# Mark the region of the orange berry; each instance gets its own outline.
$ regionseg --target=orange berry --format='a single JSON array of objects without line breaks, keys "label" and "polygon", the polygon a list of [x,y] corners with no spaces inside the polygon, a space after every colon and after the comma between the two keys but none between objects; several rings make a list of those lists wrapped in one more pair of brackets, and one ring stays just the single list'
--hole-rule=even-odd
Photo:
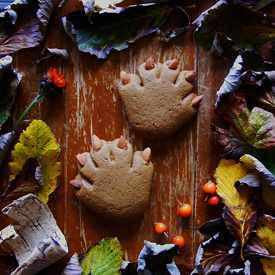
[{"label": "orange berry", "polygon": [[187,204],[183,204],[178,210],[179,214],[183,217],[185,218],[189,217],[192,213],[192,209],[191,205]]},{"label": "orange berry", "polygon": [[175,236],[173,239],[173,244],[175,244],[179,246],[179,248],[182,248],[185,244],[185,239],[181,236]]},{"label": "orange berry", "polygon": [[215,195],[216,196],[212,196],[208,199],[208,203],[211,205],[218,205],[220,201],[220,198],[219,197]]},{"label": "orange berry", "polygon": [[165,232],[167,228],[165,224],[160,222],[156,222],[158,223],[155,223],[155,229],[156,233],[161,234]]},{"label": "orange berry", "polygon": [[203,188],[204,192],[209,194],[214,195],[216,192],[216,185],[217,184],[213,183],[210,179],[204,186]]}]

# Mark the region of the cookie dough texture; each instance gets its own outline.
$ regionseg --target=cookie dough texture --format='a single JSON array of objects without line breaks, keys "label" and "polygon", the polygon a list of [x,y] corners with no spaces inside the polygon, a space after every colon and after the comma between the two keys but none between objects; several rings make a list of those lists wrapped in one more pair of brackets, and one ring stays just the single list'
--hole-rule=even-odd
[{"label": "cookie dough texture", "polygon": [[87,152],[77,155],[79,173],[75,179],[69,183],[75,186],[75,193],[81,202],[98,214],[107,220],[121,223],[130,222],[140,217],[148,206],[153,172],[153,165],[151,161],[151,151],[149,147],[142,151],[133,151],[132,145],[122,137],[111,142],[107,142],[94,135],[92,138],[93,143],[91,152]]},{"label": "cookie dough texture", "polygon": [[197,114],[198,110],[198,106],[203,96],[198,96],[192,92],[196,73],[195,71],[180,71],[179,63],[177,59],[165,61],[163,64],[159,63],[155,64],[152,58],[148,58],[144,63],[140,65],[138,69],[139,75],[121,72],[121,80],[118,84],[119,93],[124,104],[127,116],[132,127],[135,131],[144,137],[150,139],[160,139],[168,137],[177,131]]}]

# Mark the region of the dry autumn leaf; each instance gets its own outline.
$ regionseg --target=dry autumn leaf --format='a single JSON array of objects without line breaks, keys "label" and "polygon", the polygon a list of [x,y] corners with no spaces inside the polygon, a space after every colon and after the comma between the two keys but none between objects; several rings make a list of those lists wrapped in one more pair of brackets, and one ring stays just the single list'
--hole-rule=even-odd
[{"label": "dry autumn leaf", "polygon": [[[229,231],[235,238],[241,247],[241,252],[249,239],[254,228],[257,216],[256,211],[251,200],[251,188],[245,185],[240,185],[237,191],[235,184],[236,182],[245,176],[248,171],[242,164],[233,160],[228,160],[222,159],[217,167],[215,175],[217,183],[217,193],[222,199],[225,204],[224,212],[223,213],[223,217]],[[242,254],[241,256],[242,260],[243,258]]]},{"label": "dry autumn leaf", "polygon": [[54,191],[58,184],[57,178],[61,172],[61,164],[57,161],[60,151],[60,146],[56,142],[56,140],[53,134],[47,125],[43,121],[39,120],[33,120],[27,129],[22,133],[21,133],[19,142],[15,145],[12,155],[14,161],[10,163],[11,174],[10,181],[19,173],[26,161],[30,158],[37,158],[41,166],[41,171],[43,179],[43,187],[39,190],[38,195],[44,202],[48,202],[48,196]]},{"label": "dry autumn leaf", "polygon": [[[267,249],[270,254],[274,256],[275,254],[275,238],[274,234],[275,228],[275,218],[271,216],[267,215],[263,215],[257,222],[256,228],[257,232],[257,235],[260,240]],[[263,268],[267,275],[271,275],[274,274],[275,266],[275,259],[273,258],[267,258],[265,259],[261,259],[262,264]]]},{"label": "dry autumn leaf", "polygon": [[215,176],[217,183],[217,193],[222,199],[223,203],[229,207],[235,206],[240,198],[240,197],[236,188],[235,187],[235,183],[246,175],[248,171],[249,170],[244,167],[243,167],[241,163],[237,162],[234,160],[230,160],[222,159],[219,164],[215,172]]},{"label": "dry autumn leaf", "polygon": [[[256,158],[248,154],[246,154],[240,158],[240,160],[246,168],[250,170],[246,176],[240,181],[250,186],[251,187],[256,187],[261,188],[261,195],[265,203],[274,209],[275,209],[275,204],[274,200],[275,192],[275,182],[274,169],[273,165],[269,165],[272,172],[268,169]],[[265,154],[265,159],[266,163],[268,158],[267,154]],[[273,161],[274,156],[272,159],[272,163],[273,163]]]},{"label": "dry autumn leaf", "polygon": [[5,191],[1,198],[1,201],[11,201],[17,199],[22,196],[31,193],[37,193],[42,187],[44,182],[40,182],[39,171],[40,173],[40,166],[37,159],[31,158],[29,158],[24,164],[22,169],[9,184],[9,185]]}]

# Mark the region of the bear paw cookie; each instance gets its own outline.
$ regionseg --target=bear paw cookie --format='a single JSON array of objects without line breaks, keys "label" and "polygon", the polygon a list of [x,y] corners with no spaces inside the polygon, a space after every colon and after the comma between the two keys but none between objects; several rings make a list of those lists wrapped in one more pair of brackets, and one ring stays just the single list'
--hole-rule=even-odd
[{"label": "bear paw cookie", "polygon": [[77,155],[79,173],[75,179],[69,182],[74,186],[76,195],[81,202],[98,214],[108,220],[122,223],[132,221],[140,217],[148,206],[153,172],[153,165],[150,160],[151,156],[151,150],[148,146],[144,151],[133,151],[132,145],[122,137],[111,142],[101,140],[93,134],[92,139],[92,148],[90,153],[87,152]]},{"label": "bear paw cookie", "polygon": [[177,131],[197,114],[199,105],[202,99],[202,95],[198,96],[192,92],[196,75],[196,71],[180,71],[179,64],[177,59],[167,61],[162,64],[155,64],[152,58],[148,58],[139,68],[139,76],[135,74],[128,74],[122,71],[121,74],[121,80],[118,85],[119,93],[125,106],[127,116],[132,127],[139,134],[149,139],[160,139],[168,137]]}]

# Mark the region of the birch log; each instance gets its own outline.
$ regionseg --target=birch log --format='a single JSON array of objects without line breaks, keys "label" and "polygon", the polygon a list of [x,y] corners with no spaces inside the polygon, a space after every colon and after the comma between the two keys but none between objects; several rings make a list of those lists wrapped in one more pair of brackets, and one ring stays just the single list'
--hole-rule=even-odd
[{"label": "birch log", "polygon": [[5,241],[10,245],[15,255],[19,265],[10,275],[32,275],[60,259],[68,253],[68,248],[66,240],[63,234],[59,228],[48,206],[43,201],[33,194],[28,194],[18,199],[2,209],[3,213],[14,220],[15,223],[4,228],[0,233],[0,244]]}]

